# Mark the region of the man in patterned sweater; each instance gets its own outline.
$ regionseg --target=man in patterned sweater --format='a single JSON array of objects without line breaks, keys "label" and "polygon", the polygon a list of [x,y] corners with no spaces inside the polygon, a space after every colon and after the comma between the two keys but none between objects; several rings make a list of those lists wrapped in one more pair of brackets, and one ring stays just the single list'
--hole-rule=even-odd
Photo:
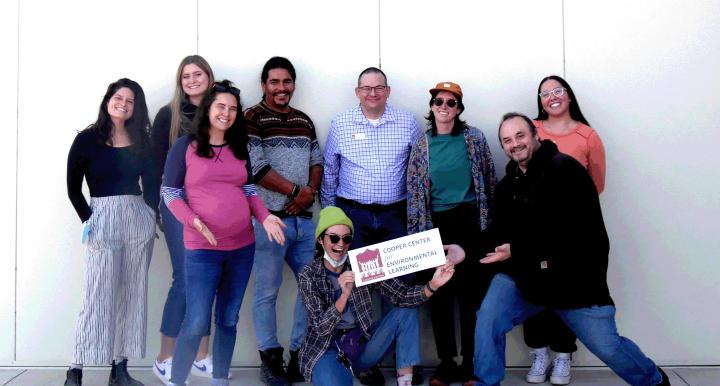
[{"label": "man in patterned sweater", "polygon": [[284,386],[292,382],[302,382],[303,378],[298,368],[297,353],[304,339],[307,322],[306,310],[299,295],[296,300],[290,346],[290,360],[286,371],[283,367],[283,348],[277,339],[276,303],[285,261],[297,276],[304,266],[313,259],[314,245],[314,226],[311,209],[320,186],[323,171],[321,154],[313,122],[306,114],[289,106],[295,87],[296,72],[290,61],[282,57],[272,57],[265,64],[261,74],[261,86],[264,94],[261,102],[245,111],[253,176],[259,187],[259,193],[269,211],[284,220],[286,245],[271,242],[261,227],[256,226],[256,245],[254,275],[253,318],[257,343],[261,360],[261,379],[267,384],[273,386]]}]

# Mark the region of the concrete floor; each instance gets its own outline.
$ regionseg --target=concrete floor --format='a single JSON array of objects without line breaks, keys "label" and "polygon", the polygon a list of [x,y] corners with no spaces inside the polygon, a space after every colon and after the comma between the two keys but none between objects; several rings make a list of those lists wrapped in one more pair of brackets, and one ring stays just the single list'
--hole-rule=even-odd
[{"label": "concrete floor", "polygon": [[[0,368],[0,386],[60,386],[65,381],[65,368]],[[720,386],[720,367],[678,367],[676,368],[664,368],[673,386]],[[623,381],[606,368],[574,368],[572,386],[617,386],[626,385]],[[233,368],[231,384],[239,386],[265,386],[258,378],[259,374],[258,368]],[[106,386],[109,373],[109,368],[86,368],[83,375],[83,385],[88,386]],[[162,386],[161,382],[155,378],[150,368],[130,368],[131,375],[148,386]],[[524,377],[526,369],[508,369],[503,386],[527,386]],[[205,386],[210,385],[209,379],[191,377],[191,386]],[[395,381],[391,370],[386,370],[386,386],[395,386]],[[425,369],[424,373],[427,385],[433,369]],[[362,385],[356,380],[355,385]],[[308,382],[300,385],[310,385]],[[549,382],[543,385],[550,385]]]}]

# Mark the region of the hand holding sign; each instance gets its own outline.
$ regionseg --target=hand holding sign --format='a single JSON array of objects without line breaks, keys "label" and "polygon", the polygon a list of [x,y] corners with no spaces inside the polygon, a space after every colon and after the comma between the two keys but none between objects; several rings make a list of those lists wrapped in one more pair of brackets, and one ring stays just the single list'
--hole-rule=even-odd
[{"label": "hand holding sign", "polygon": [[449,245],[442,245],[446,255],[447,260],[454,265],[457,265],[463,261],[465,257],[465,252],[460,246],[455,244]]},{"label": "hand holding sign", "polygon": [[441,287],[448,282],[454,273],[454,266],[450,261],[436,268],[433,276],[429,283],[431,287],[435,290]]},{"label": "hand holding sign", "polygon": [[345,271],[339,275],[338,279],[338,283],[343,294],[349,294],[354,286],[355,275],[353,271]]}]

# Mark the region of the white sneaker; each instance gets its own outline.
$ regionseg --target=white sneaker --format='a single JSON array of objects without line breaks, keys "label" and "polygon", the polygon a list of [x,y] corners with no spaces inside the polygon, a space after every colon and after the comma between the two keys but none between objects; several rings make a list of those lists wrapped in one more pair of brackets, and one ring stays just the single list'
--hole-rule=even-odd
[{"label": "white sneaker", "polygon": [[208,378],[212,378],[213,365],[212,361],[212,357],[213,356],[209,355],[203,359],[199,361],[194,361],[191,370],[191,374],[197,376]]},{"label": "white sneaker", "polygon": [[548,356],[547,347],[538,349],[534,349],[530,351],[533,361],[531,367],[526,376],[526,381],[529,383],[544,383],[547,378],[547,374],[551,363]]},{"label": "white sneaker", "polygon": [[570,353],[557,353],[553,361],[553,367],[550,379],[551,384],[556,385],[568,385],[571,380],[571,365],[572,361]]},{"label": "white sneaker", "polygon": [[[191,374],[196,376],[208,378],[213,378],[213,364],[212,355],[209,355],[203,359],[199,361],[194,361],[191,370]],[[232,374],[228,373],[228,379],[232,379]]]},{"label": "white sneaker", "polygon": [[153,372],[157,378],[161,380],[165,385],[171,385],[170,378],[171,378],[172,358],[168,358],[159,363],[156,358],[155,362],[154,360]]}]

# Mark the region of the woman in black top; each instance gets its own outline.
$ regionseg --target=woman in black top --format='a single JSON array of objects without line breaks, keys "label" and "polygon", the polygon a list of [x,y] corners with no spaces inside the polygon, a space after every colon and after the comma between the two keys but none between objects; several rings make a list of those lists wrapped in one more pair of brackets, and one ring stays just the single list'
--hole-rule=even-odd
[{"label": "woman in black top", "polygon": [[[152,153],[148,132],[149,120],[144,93],[139,84],[129,79],[123,78],[109,85],[100,107],[97,121],[78,133],[68,154],[67,177],[68,195],[83,225],[82,243],[87,243],[85,290],[82,309],[77,322],[72,362],[65,385],[81,385],[83,364],[112,364],[109,385],[142,386],[127,373],[127,357],[144,358],[147,324],[147,274],[154,241],[156,210],[159,199],[159,177]],[[83,178],[87,181],[90,193],[89,204],[82,193]]]}]

